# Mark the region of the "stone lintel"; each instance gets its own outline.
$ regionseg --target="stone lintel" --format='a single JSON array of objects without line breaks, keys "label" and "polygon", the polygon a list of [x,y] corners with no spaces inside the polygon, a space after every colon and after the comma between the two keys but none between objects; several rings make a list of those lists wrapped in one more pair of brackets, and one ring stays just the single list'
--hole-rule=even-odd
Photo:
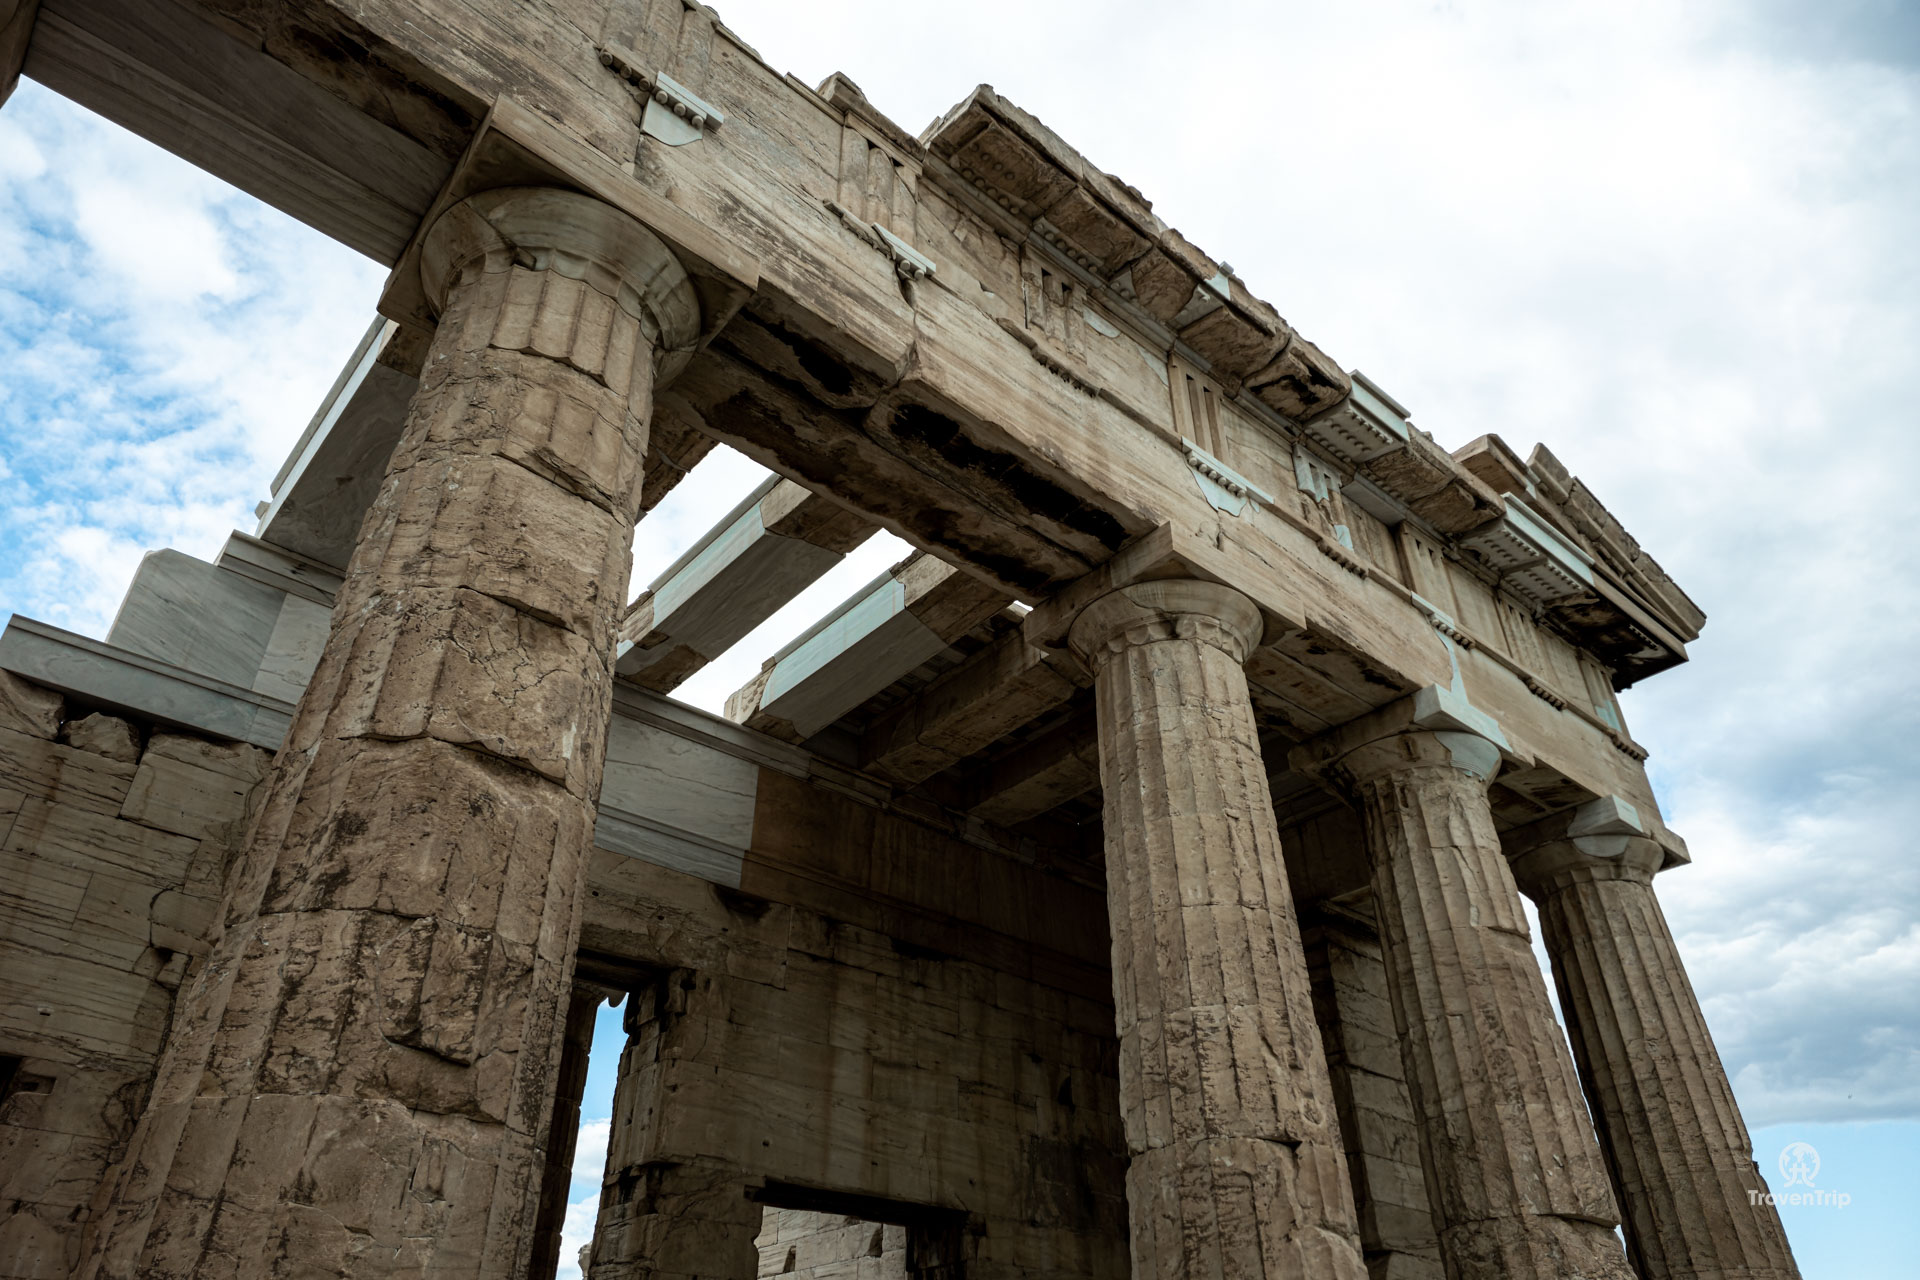
[{"label": "stone lintel", "polygon": [[1100,786],[1097,730],[1090,715],[1067,720],[993,759],[969,784],[968,812],[987,821],[1011,827],[1047,812]]},{"label": "stone lintel", "polygon": [[0,635],[0,668],[72,697],[83,704],[214,737],[276,750],[284,737],[294,709],[292,702],[182,668],[163,660],[109,645],[15,614]]},{"label": "stone lintel", "polygon": [[1620,797],[1609,794],[1502,833],[1502,845],[1523,888],[1563,868],[1591,860],[1625,866],[1629,863],[1647,876],[1691,861],[1685,841],[1665,826],[1656,813],[1643,813],[1639,807]]},{"label": "stone lintel", "polygon": [[1065,703],[1078,690],[1092,683],[1077,662],[1029,643],[1023,628],[994,642],[870,725],[862,735],[861,756],[863,766],[905,786],[915,784],[982,750]]},{"label": "stone lintel", "polygon": [[1446,748],[1457,766],[1489,780],[1505,765],[1527,767],[1535,763],[1531,752],[1511,738],[1497,721],[1471,704],[1461,691],[1431,684],[1294,748],[1288,758],[1296,771],[1318,778],[1361,749],[1401,735],[1429,733]]},{"label": "stone lintel", "polygon": [[[1035,607],[1025,629],[1031,644],[1068,651],[1068,632],[1083,611],[1102,596],[1133,584],[1168,579],[1185,579],[1217,583],[1248,595],[1243,577],[1212,539],[1165,524],[1134,542],[1082,578]],[[1270,643],[1286,633],[1307,627],[1308,608],[1303,597],[1283,596],[1263,591],[1258,597],[1250,596],[1262,616],[1262,627],[1255,643]]]}]

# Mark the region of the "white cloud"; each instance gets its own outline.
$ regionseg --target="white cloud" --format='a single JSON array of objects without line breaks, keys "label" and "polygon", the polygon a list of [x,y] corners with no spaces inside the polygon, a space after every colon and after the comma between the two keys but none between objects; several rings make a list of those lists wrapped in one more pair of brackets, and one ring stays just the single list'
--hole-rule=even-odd
[{"label": "white cloud", "polygon": [[577,1195],[586,1187],[596,1196],[604,1175],[611,1124],[611,1119],[583,1120],[579,1127],[571,1173],[573,1191]]},{"label": "white cloud", "polygon": [[597,1217],[600,1187],[604,1173],[611,1123],[610,1119],[582,1120],[579,1127],[572,1170],[571,1197],[562,1226],[562,1240],[556,1280],[578,1280],[581,1274],[578,1259],[580,1249],[591,1241]]},{"label": "white cloud", "polygon": [[231,528],[252,529],[251,510],[371,314],[383,269],[26,81],[0,116],[0,410],[9,495],[0,513],[0,606],[96,636],[103,634],[140,552],[166,545],[211,558]]},{"label": "white cloud", "polygon": [[581,1249],[591,1242],[597,1217],[598,1199],[596,1195],[569,1203],[562,1227],[562,1240],[555,1280],[579,1280],[583,1273],[579,1263]]}]

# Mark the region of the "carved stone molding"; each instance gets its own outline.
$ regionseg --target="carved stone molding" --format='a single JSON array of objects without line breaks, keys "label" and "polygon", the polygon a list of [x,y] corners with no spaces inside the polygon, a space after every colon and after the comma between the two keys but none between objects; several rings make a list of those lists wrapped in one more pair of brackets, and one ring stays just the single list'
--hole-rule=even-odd
[{"label": "carved stone molding", "polygon": [[823,200],[824,206],[838,217],[856,236],[891,260],[898,276],[910,282],[930,278],[937,270],[937,264],[884,226],[861,219],[833,200]]},{"label": "carved stone molding", "polygon": [[617,45],[601,46],[598,53],[600,63],[614,71],[633,95],[641,110],[640,124],[642,132],[672,146],[681,146],[699,140],[707,130],[724,124],[724,114],[663,72],[648,72],[639,65],[638,55]]},{"label": "carved stone molding", "polygon": [[1176,638],[1190,638],[1222,650],[1243,664],[1262,635],[1263,619],[1256,605],[1245,595],[1231,587],[1195,579],[1156,579],[1121,588],[1093,601],[1077,616],[1069,632],[1069,644],[1095,670],[1106,658],[1133,646]]},{"label": "carved stone molding", "polygon": [[1102,396],[1102,388],[1085,374],[1052,350],[1037,336],[1015,322],[1002,317],[997,320],[999,327],[1026,347],[1037,363],[1078,391],[1091,396]]}]

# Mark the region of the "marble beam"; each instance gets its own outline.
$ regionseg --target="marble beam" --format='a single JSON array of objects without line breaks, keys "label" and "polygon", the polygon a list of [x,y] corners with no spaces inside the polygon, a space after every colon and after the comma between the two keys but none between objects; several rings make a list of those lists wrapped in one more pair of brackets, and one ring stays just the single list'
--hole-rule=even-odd
[{"label": "marble beam", "polygon": [[988,584],[926,553],[916,553],[864,589],[773,657],[755,679],[727,699],[727,718],[795,743],[809,738],[901,677],[948,648],[956,640],[1009,603],[1009,598]]},{"label": "marble beam", "polygon": [[618,675],[654,692],[668,693],[760,625],[878,530],[875,524],[792,481],[772,476],[692,547],[636,600],[624,623],[617,667]]}]

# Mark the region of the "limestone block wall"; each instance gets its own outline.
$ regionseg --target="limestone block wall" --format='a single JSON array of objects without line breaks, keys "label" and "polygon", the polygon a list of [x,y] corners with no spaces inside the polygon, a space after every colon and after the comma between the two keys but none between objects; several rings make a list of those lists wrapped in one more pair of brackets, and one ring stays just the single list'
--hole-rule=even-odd
[{"label": "limestone block wall", "polygon": [[[924,944],[904,913],[889,934],[804,905],[769,901],[602,850],[590,870],[587,937],[594,945],[667,970],[654,991],[636,995],[616,1105],[594,1277],[634,1274],[641,1248],[672,1254],[662,1169],[697,1177],[714,1204],[699,1226],[705,1250],[714,1251],[716,1222],[746,1195],[778,1200],[784,1187],[956,1211],[968,1220],[961,1244],[972,1280],[1041,1275],[1119,1277],[1128,1275],[1124,1171],[1112,1005],[1036,978],[1042,946],[1027,945],[1027,962],[964,959]],[[851,908],[853,896],[840,885],[834,900]],[[746,1274],[723,1266],[700,1274]]]},{"label": "limestone block wall", "polygon": [[907,1269],[907,1227],[895,1224],[882,1224],[855,1217],[804,1210],[769,1207],[763,1214],[760,1234],[756,1240],[760,1259],[757,1280],[790,1277],[794,1280],[905,1280]]},{"label": "limestone block wall", "polygon": [[1327,917],[1302,931],[1317,1019],[1322,1033],[1349,1172],[1354,1185],[1362,1244],[1371,1280],[1444,1280],[1419,1149],[1420,1137],[1405,1079],[1384,962],[1376,932],[1361,922]]},{"label": "limestone block wall", "polygon": [[257,748],[160,730],[65,706],[60,696],[0,671],[0,1279],[65,1280],[74,1265],[106,1171],[120,1157],[143,1105],[173,1013],[174,995],[194,957],[207,949],[234,834],[271,757]]}]

